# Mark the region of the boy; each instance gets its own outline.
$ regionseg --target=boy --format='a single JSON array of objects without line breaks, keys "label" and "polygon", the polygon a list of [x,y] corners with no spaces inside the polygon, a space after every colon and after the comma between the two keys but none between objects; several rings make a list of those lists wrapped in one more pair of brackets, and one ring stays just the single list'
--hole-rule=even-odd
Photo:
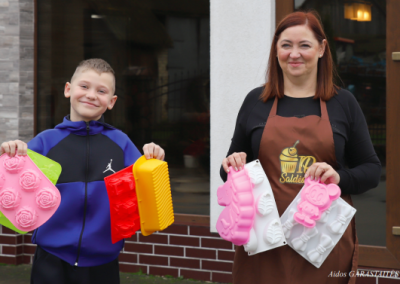
[{"label": "boy", "polygon": [[[102,115],[107,109],[111,110],[116,102],[114,71],[108,63],[101,59],[91,59],[80,62],[70,81],[65,86],[65,97],[70,99],[70,115],[66,116],[63,122],[52,129],[40,133],[27,144],[19,140],[2,143],[0,150],[0,154],[7,153],[11,156],[17,154],[25,156],[28,148],[60,163],[62,170],[57,186],[61,194],[61,203],[55,214],[44,224],[33,232],[32,241],[37,247],[32,268],[31,284],[60,284],[77,283],[81,284],[102,283],[111,284],[119,282],[118,256],[124,245],[123,240],[113,245],[111,241],[110,217],[109,202],[103,178],[134,163],[141,155],[135,146],[124,133],[105,123]],[[144,155],[148,158],[164,159],[164,150],[153,143],[143,146]]]}]

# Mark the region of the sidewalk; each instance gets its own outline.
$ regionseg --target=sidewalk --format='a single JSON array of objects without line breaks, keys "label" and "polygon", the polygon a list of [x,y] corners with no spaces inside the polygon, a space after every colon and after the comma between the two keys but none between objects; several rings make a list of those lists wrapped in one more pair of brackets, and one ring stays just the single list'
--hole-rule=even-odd
[{"label": "sidewalk", "polygon": [[[125,273],[120,273],[121,284],[170,284],[174,283],[181,284],[195,284],[210,283],[219,284],[214,282],[208,282],[191,280],[176,278],[154,276]],[[0,264],[0,284],[30,284],[30,277],[31,265],[20,265],[16,266],[10,265],[4,265]]]}]

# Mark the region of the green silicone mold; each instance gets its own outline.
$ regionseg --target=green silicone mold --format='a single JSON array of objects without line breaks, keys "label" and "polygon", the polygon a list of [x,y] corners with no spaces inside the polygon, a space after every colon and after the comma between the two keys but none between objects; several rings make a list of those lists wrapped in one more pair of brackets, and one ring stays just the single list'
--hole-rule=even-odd
[{"label": "green silicone mold", "polygon": [[33,151],[28,149],[27,152],[28,155],[31,159],[36,165],[51,182],[52,182],[55,186],[61,173],[62,169],[60,164],[48,158]]},{"label": "green silicone mold", "polygon": [[[60,164],[48,158],[33,151],[28,149],[27,153],[29,157],[43,173],[55,186],[61,173],[62,169]],[[0,211],[0,224],[17,232],[21,234],[25,234],[29,232],[18,230]]]},{"label": "green silicone mold", "polygon": [[17,232],[21,234],[25,234],[29,232],[22,231],[16,228],[5,216],[5,215],[0,212],[0,224]]}]

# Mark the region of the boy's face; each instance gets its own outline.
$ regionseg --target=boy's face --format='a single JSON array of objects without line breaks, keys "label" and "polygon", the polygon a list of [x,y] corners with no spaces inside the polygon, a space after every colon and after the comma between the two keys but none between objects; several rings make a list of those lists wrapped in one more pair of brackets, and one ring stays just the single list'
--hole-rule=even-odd
[{"label": "boy's face", "polygon": [[91,69],[86,69],[77,71],[70,83],[66,82],[64,94],[66,98],[70,98],[71,107],[70,116],[71,121],[82,121],[98,120],[107,109],[111,110],[117,100],[117,96],[114,96],[114,76],[110,73],[104,72],[100,74]]}]

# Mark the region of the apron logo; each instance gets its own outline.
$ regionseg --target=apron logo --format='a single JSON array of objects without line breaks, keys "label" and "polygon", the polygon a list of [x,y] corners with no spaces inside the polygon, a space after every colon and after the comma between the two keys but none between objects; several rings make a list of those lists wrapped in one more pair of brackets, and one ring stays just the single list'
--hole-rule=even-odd
[{"label": "apron logo", "polygon": [[280,155],[281,175],[280,180],[279,178],[280,183],[285,183],[304,184],[304,176],[306,171],[312,164],[316,162],[316,158],[312,156],[298,156],[296,146],[301,141],[297,140],[293,146],[283,149]]}]

